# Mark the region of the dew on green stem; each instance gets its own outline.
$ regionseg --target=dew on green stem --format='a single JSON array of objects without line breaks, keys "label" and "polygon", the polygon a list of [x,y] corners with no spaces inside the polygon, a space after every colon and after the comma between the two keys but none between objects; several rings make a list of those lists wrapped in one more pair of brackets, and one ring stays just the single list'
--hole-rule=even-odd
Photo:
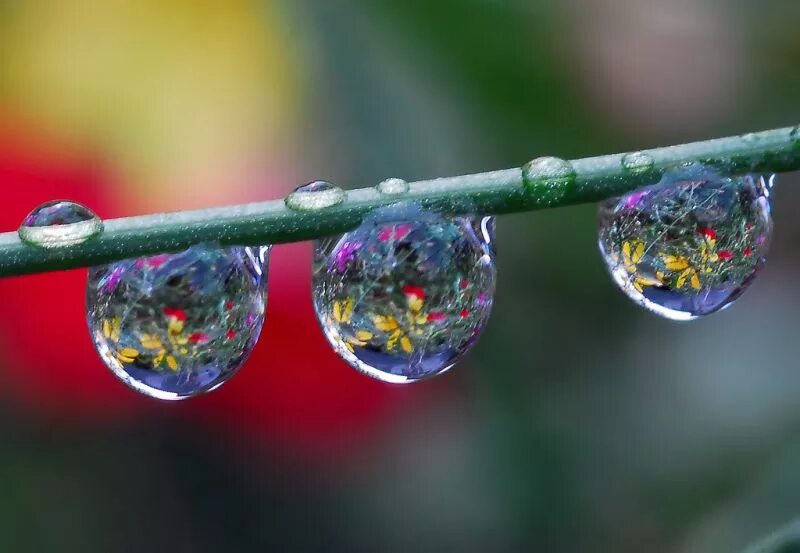
[{"label": "dew on green stem", "polygon": [[158,399],[175,400],[191,397],[216,389],[231,378],[243,364],[255,346],[263,325],[267,293],[266,276],[269,248],[232,247],[224,248],[214,244],[200,244],[182,252],[121,261],[91,269],[87,286],[87,320],[92,340],[102,360],[115,375],[136,391]]},{"label": "dew on green stem", "polygon": [[751,176],[727,178],[705,168],[696,166],[667,172],[659,184],[643,188],[601,204],[599,242],[601,253],[616,284],[636,303],[662,316],[675,320],[689,320],[718,311],[732,304],[747,288],[764,262],[772,231],[769,197],[769,185],[764,178]]},{"label": "dew on green stem", "polygon": [[536,200],[544,204],[554,203],[566,196],[574,185],[576,180],[576,171],[570,162],[556,157],[540,157],[523,166],[523,183],[528,193],[535,196]]},{"label": "dew on green stem", "polygon": [[741,139],[746,143],[749,145],[751,145],[755,143],[759,140],[758,135],[755,133],[752,132],[741,135]]},{"label": "dew on green stem", "polygon": [[316,181],[299,187],[285,198],[285,205],[290,209],[297,211],[317,211],[332,207],[339,204],[345,199],[346,193],[340,188],[331,183],[324,181]]},{"label": "dew on green stem", "polygon": [[379,183],[376,188],[381,194],[388,195],[397,195],[407,193],[409,190],[409,185],[405,180],[397,178],[390,178]]},{"label": "dew on green stem", "polygon": [[103,224],[99,217],[88,208],[76,202],[57,200],[44,203],[35,208],[23,221],[18,231],[21,240],[35,246],[50,249],[76,245],[84,242],[100,234],[103,229]]},{"label": "dew on green stem", "polygon": [[795,126],[790,133],[790,138],[795,148],[800,148],[800,126]]},{"label": "dew on green stem", "polygon": [[406,205],[380,209],[369,215],[358,229],[340,236],[316,241],[313,273],[313,302],[320,324],[330,344],[353,368],[380,380],[393,383],[413,382],[440,374],[452,367],[475,343],[487,323],[493,301],[496,271],[492,246],[493,218],[446,217],[414,206]]},{"label": "dew on green stem", "polygon": [[645,152],[640,151],[627,154],[622,158],[621,163],[623,169],[632,174],[637,175],[641,175],[646,173],[653,169],[655,161],[651,155]]}]

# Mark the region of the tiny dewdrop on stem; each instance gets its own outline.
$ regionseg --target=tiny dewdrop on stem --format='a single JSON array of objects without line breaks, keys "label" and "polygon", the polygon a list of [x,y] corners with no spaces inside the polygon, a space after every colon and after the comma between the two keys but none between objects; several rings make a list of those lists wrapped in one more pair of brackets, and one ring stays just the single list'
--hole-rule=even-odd
[{"label": "tiny dewdrop on stem", "polygon": [[402,179],[396,178],[391,178],[383,181],[376,186],[376,188],[381,194],[388,195],[398,195],[407,193],[410,188],[408,182]]},{"label": "tiny dewdrop on stem", "polygon": [[448,217],[408,203],[400,203],[371,212],[356,230],[339,236],[316,241],[312,280],[314,307],[325,336],[334,349],[354,368],[374,378],[391,383],[409,383],[438,375],[452,367],[475,343],[488,322],[495,290],[496,272],[493,244],[494,223],[491,217]]},{"label": "tiny dewdrop on stem", "polygon": [[569,161],[554,157],[541,157],[531,161],[522,168],[523,184],[527,194],[535,199],[537,203],[545,205],[555,205],[566,197],[576,182],[577,175],[573,166]]},{"label": "tiny dewdrop on stem", "polygon": [[666,172],[659,183],[601,203],[599,210],[599,245],[602,256],[615,282],[633,301],[651,311],[672,320],[691,320],[723,309],[731,305],[750,285],[765,260],[773,229],[769,197],[772,180],[753,176],[724,177],[712,170],[699,165],[691,165]]},{"label": "tiny dewdrop on stem", "polygon": [[19,238],[27,244],[47,249],[52,249],[77,245],[82,243],[100,234],[103,230],[103,224],[99,217],[88,208],[79,203],[63,200],[56,200],[43,203],[26,216],[18,230]]},{"label": "tiny dewdrop on stem", "polygon": [[270,247],[222,247],[216,244],[198,244],[182,252],[121,261],[90,269],[86,293],[87,320],[91,337],[102,360],[115,375],[136,391],[158,399],[175,400],[191,397],[216,389],[232,377],[244,363],[258,340],[264,320],[267,295],[267,270]]},{"label": "tiny dewdrop on stem", "polygon": [[296,211],[316,211],[329,208],[339,204],[343,202],[346,196],[344,190],[331,183],[324,181],[315,181],[297,188],[285,198],[285,205],[290,209]]},{"label": "tiny dewdrop on stem", "polygon": [[632,152],[624,156],[621,161],[621,165],[625,171],[635,175],[641,175],[647,173],[653,169],[655,161],[651,155],[645,152]]}]

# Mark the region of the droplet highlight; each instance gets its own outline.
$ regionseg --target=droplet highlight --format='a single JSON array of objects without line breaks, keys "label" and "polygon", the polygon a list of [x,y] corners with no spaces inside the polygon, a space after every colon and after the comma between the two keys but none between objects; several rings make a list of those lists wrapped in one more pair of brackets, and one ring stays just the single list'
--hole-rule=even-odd
[{"label": "droplet highlight", "polygon": [[57,200],[44,203],[35,208],[23,221],[18,231],[21,240],[28,244],[43,248],[52,249],[80,244],[100,234],[103,230],[103,223],[95,213],[85,206],[76,202],[61,200]]},{"label": "droplet highlight", "polygon": [[773,229],[769,199],[769,185],[763,177],[748,176],[728,178],[702,167],[691,167],[667,172],[659,184],[643,188],[604,203],[600,207],[599,248],[614,281],[634,302],[664,317],[675,320],[689,320],[718,311],[732,304],[749,286],[764,262]]},{"label": "droplet highlight", "polygon": [[632,174],[637,175],[645,174],[652,170],[655,162],[653,157],[648,153],[639,151],[627,154],[622,158],[621,162],[623,169]]},{"label": "droplet highlight", "polygon": [[409,190],[409,185],[405,180],[397,178],[390,178],[379,183],[376,188],[381,194],[388,195],[398,195],[407,193]]},{"label": "droplet highlight", "polygon": [[230,379],[244,363],[254,348],[260,334],[264,320],[267,295],[267,271],[269,248],[232,247],[224,248],[214,244],[200,244],[180,253],[126,260],[90,269],[86,295],[88,327],[95,347],[107,367],[128,386],[148,396],[165,400],[179,400],[214,390]]},{"label": "droplet highlight", "polygon": [[337,353],[356,369],[379,380],[394,383],[414,382],[440,374],[452,367],[476,342],[488,321],[495,291],[496,269],[491,243],[494,226],[492,218],[449,218],[414,206],[404,205],[375,210],[358,229],[340,236],[315,242],[315,255],[313,273],[313,298],[315,310],[326,337]]},{"label": "droplet highlight", "polygon": [[345,199],[346,193],[339,187],[325,181],[316,181],[299,187],[285,199],[285,205],[290,209],[297,211],[317,211],[329,208],[339,204]]}]

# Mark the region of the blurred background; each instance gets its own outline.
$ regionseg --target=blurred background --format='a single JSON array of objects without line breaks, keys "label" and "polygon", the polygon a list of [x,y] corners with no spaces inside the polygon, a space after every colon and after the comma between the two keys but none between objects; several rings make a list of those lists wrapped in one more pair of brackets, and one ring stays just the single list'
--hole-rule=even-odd
[{"label": "blurred background", "polygon": [[[256,354],[237,377],[209,397],[163,405],[126,389],[96,358],[83,322],[85,270],[0,280],[0,549],[11,551],[419,551],[732,553],[800,513],[800,296],[797,292],[800,177],[782,176],[775,197],[776,236],[769,264],[735,308],[686,326],[661,320],[627,302],[606,274],[596,247],[595,205],[502,217],[498,222],[500,280],[492,322],[468,360],[440,379],[411,387],[391,387],[358,375],[330,352],[316,324],[309,295],[310,243],[282,246],[273,252],[267,324]],[[416,179],[518,166],[542,154],[577,157],[669,144],[797,123],[800,82],[800,4],[795,0],[739,0],[0,0],[0,224],[11,231],[38,202],[55,198],[78,199],[106,217],[279,198],[300,183],[323,177],[346,187],[370,186],[389,176]]]}]

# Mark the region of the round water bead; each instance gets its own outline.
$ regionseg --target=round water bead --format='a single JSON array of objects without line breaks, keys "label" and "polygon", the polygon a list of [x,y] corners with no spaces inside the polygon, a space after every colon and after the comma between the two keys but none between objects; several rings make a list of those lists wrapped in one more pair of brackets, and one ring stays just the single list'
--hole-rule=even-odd
[{"label": "round water bead", "polygon": [[315,181],[297,188],[285,198],[285,205],[290,209],[297,211],[316,211],[326,209],[342,203],[346,196],[344,190],[334,184],[324,181]]},{"label": "round water bead", "polygon": [[702,167],[689,167],[667,173],[659,184],[639,189],[620,198],[607,201],[600,206],[599,247],[612,277],[626,295],[647,309],[673,320],[689,320],[726,308],[744,292],[763,263],[772,232],[768,184],[763,179],[750,176],[726,178]]},{"label": "round water bead", "polygon": [[368,375],[387,382],[402,383],[420,380],[446,371],[475,344],[489,317],[495,288],[496,272],[492,243],[495,223],[491,217],[473,219],[464,217],[450,218],[410,205],[398,205],[374,211],[358,229],[340,236],[316,242],[313,275],[313,301],[318,318],[327,338],[334,348],[349,364]]},{"label": "round water bead", "polygon": [[376,188],[381,194],[388,195],[395,195],[404,194],[409,191],[410,187],[407,181],[397,178],[389,178],[378,184]]},{"label": "round water bead", "polygon": [[76,245],[86,241],[102,232],[103,224],[99,217],[87,207],[75,202],[59,200],[44,203],[35,208],[23,221],[17,232],[22,240],[29,244],[44,248],[55,248]]},{"label": "round water bead", "polygon": [[201,244],[180,253],[126,260],[91,269],[87,287],[87,318],[90,332],[98,353],[115,375],[132,388],[146,395],[161,399],[174,400],[194,396],[215,389],[232,377],[245,361],[257,342],[264,319],[267,292],[266,277],[269,248],[230,247],[223,248],[213,244]]}]

